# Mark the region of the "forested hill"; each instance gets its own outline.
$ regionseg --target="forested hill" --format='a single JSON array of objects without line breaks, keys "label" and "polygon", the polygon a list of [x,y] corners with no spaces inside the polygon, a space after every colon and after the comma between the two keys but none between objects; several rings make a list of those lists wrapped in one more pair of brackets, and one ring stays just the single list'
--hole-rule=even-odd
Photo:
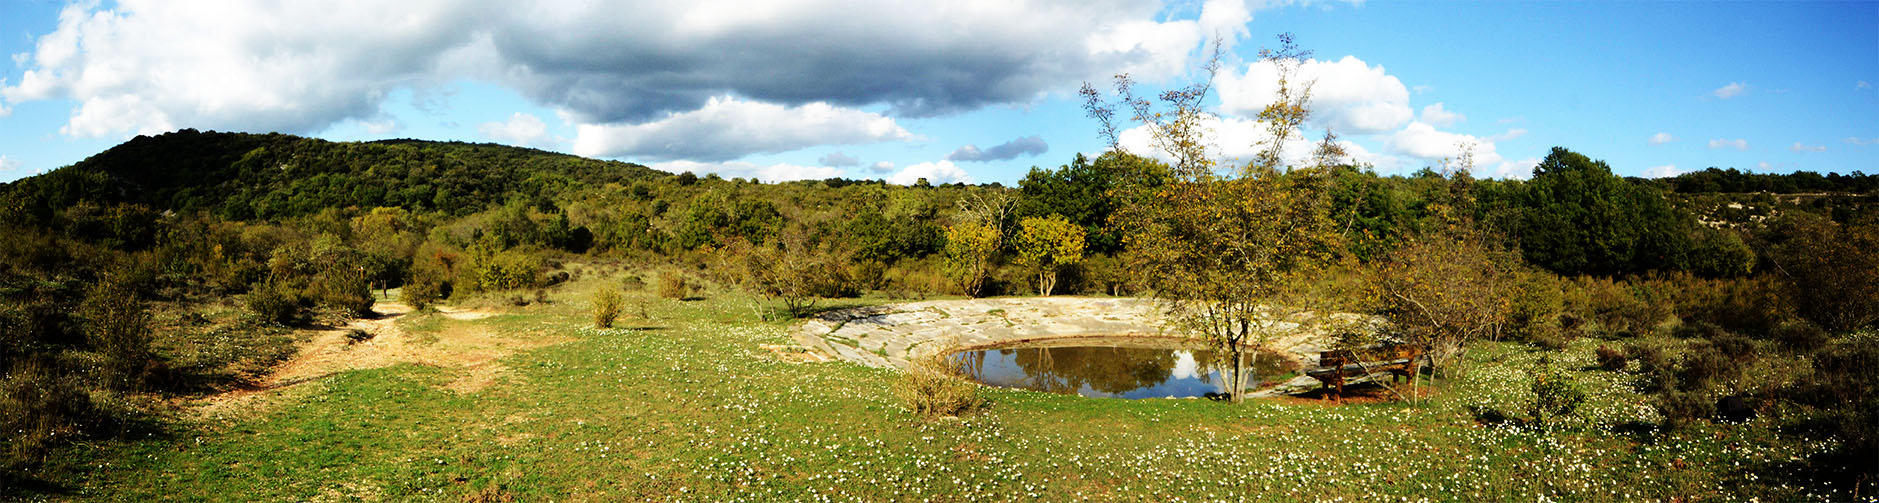
[{"label": "forested hill", "polygon": [[187,129],[155,136],[139,136],[73,165],[0,187],[0,198],[10,209],[41,216],[80,200],[138,203],[157,209],[184,211],[205,210],[229,220],[266,219],[314,213],[328,207],[400,207],[457,214],[471,213],[519,195],[530,197],[558,193],[570,186],[591,186],[667,176],[644,166],[503,145],[397,140],[370,142],[335,142],[291,135],[206,132]]}]

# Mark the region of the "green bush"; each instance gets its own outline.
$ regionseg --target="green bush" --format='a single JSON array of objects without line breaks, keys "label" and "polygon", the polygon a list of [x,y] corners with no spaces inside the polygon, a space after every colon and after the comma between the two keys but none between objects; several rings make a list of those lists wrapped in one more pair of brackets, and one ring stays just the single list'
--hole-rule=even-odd
[{"label": "green bush", "polygon": [[143,304],[129,287],[113,279],[105,279],[88,290],[79,310],[85,325],[85,334],[88,345],[102,357],[99,368],[101,380],[111,388],[127,390],[141,390],[148,382],[155,357],[150,348],[151,330],[151,318]]},{"label": "green bush", "polygon": [[593,299],[593,317],[596,328],[611,328],[621,312],[622,298],[620,293],[612,289],[603,287],[595,292]]},{"label": "green bush", "polygon": [[1533,423],[1542,426],[1548,423],[1571,415],[1587,399],[1583,389],[1563,372],[1549,368],[1535,375],[1530,388],[1534,395],[1534,399],[1529,405],[1528,411]]},{"label": "green bush", "polygon": [[1654,397],[1652,404],[1663,418],[1663,428],[1667,430],[1679,429],[1714,415],[1714,401],[1703,393],[1668,390]]},{"label": "green bush", "polygon": [[270,282],[252,290],[246,298],[246,304],[249,311],[262,321],[280,325],[290,325],[302,321],[305,301],[297,291],[279,282]]},{"label": "green bush", "polygon": [[316,305],[337,310],[349,316],[365,316],[371,314],[374,301],[367,279],[363,271],[353,267],[337,267],[321,271],[315,275],[308,288],[307,295]]},{"label": "green bush", "polygon": [[978,386],[966,380],[961,371],[938,358],[929,358],[910,363],[892,389],[893,394],[899,399],[903,407],[911,413],[924,418],[963,415],[984,406],[984,400],[978,396]]}]

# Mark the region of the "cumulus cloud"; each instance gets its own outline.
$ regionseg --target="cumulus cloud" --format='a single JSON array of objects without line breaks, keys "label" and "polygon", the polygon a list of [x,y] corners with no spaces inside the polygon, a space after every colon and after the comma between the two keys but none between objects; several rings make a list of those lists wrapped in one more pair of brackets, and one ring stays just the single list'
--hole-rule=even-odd
[{"label": "cumulus cloud", "polygon": [[784,163],[762,165],[740,161],[707,163],[685,160],[651,163],[651,168],[672,173],[691,172],[695,174],[715,173],[726,178],[749,178],[769,182],[773,182],[835,178],[843,175],[842,169],[819,166],[802,166]]},{"label": "cumulus cloud", "polygon": [[1527,158],[1517,160],[1503,161],[1496,166],[1493,173],[1494,178],[1507,179],[1527,179],[1531,177],[1534,168],[1542,161],[1538,158]]},{"label": "cumulus cloud", "polygon": [[1664,178],[1675,177],[1683,172],[1674,164],[1652,167],[1645,170],[1644,176],[1648,178]]},{"label": "cumulus cloud", "polygon": [[1034,135],[1020,138],[982,150],[973,144],[968,144],[957,149],[946,157],[946,160],[961,162],[982,162],[1008,160],[1021,156],[1034,156],[1043,154],[1048,150],[1048,146],[1041,136]]},{"label": "cumulus cloud", "polygon": [[[1297,78],[1312,83],[1313,125],[1328,126],[1341,133],[1371,134],[1393,130],[1414,119],[1415,114],[1408,105],[1409,91],[1398,78],[1389,75],[1381,65],[1371,66],[1351,55],[1336,61],[1309,60],[1300,65]],[[1273,62],[1259,61],[1248,65],[1243,72],[1224,72],[1217,76],[1215,83],[1224,113],[1247,117],[1253,116],[1274,100],[1277,88],[1278,69]]]},{"label": "cumulus cloud", "polygon": [[478,130],[484,137],[500,143],[524,146],[540,146],[551,138],[548,132],[546,123],[534,115],[519,112],[513,114],[507,121],[495,122],[487,122],[479,125]]},{"label": "cumulus cloud", "polygon": [[9,103],[66,98],[78,103],[62,132],[79,137],[162,131],[178,127],[309,132],[352,118],[371,117],[393,90],[473,79],[504,85],[539,104],[565,111],[578,124],[642,123],[703,108],[722,95],[792,107],[821,103],[839,107],[882,106],[891,117],[926,117],[1030,100],[1080,82],[1124,70],[1147,82],[1189,70],[1196,48],[1216,33],[1234,41],[1246,34],[1245,23],[1267,2],[1208,0],[1194,19],[1168,19],[1158,3],[1121,0],[1078,2],[944,2],[886,3],[857,0],[814,0],[665,2],[632,0],[509,3],[484,0],[289,2],[219,2],[208,0],[125,0],[118,2],[79,2],[64,9],[54,31],[38,38],[17,82],[0,84],[0,93]]},{"label": "cumulus cloud", "polygon": [[868,167],[869,171],[875,174],[886,174],[894,171],[896,166],[895,163],[887,161],[881,161],[873,164]]},{"label": "cumulus cloud", "polygon": [[1466,116],[1462,114],[1456,113],[1446,110],[1443,103],[1438,102],[1423,108],[1420,117],[1420,121],[1439,127],[1446,127],[1465,120]]},{"label": "cumulus cloud", "polygon": [[1398,153],[1426,161],[1437,161],[1445,159],[1452,161],[1458,160],[1465,150],[1472,150],[1473,158],[1477,170],[1487,166],[1495,166],[1504,161],[1496,150],[1494,142],[1470,135],[1441,131],[1430,125],[1420,122],[1413,122],[1393,135],[1385,142],[1389,149]]},{"label": "cumulus cloud", "polygon": [[1733,82],[1713,91],[1712,94],[1719,99],[1730,99],[1745,94],[1748,89],[1746,85],[1739,82]]},{"label": "cumulus cloud", "polygon": [[1808,145],[1798,141],[1791,145],[1790,150],[1794,152],[1825,152],[1828,148],[1824,145]]},{"label": "cumulus cloud", "polygon": [[790,107],[720,96],[711,100],[700,110],[669,115],[661,120],[640,124],[583,124],[578,127],[573,149],[575,154],[593,157],[630,157],[654,160],[688,159],[702,161],[724,161],[755,153],[776,153],[818,145],[870,143],[913,139],[913,135],[890,118],[875,113],[818,103]]},{"label": "cumulus cloud", "polygon": [[434,80],[430,73],[444,50],[467,43],[472,32],[460,29],[479,23],[481,8],[448,0],[419,0],[389,4],[364,0],[335,2],[228,3],[204,1],[123,1],[106,10],[97,2],[77,2],[62,9],[56,30],[39,38],[18,82],[0,88],[0,95],[11,103],[62,98],[77,102],[61,133],[71,136],[90,137],[127,132],[154,133],[181,127],[310,132],[349,118],[370,118],[391,89]]},{"label": "cumulus cloud", "polygon": [[1666,132],[1659,132],[1654,134],[1647,140],[1648,144],[1654,146],[1666,144],[1675,140],[1675,138],[1670,134]]},{"label": "cumulus cloud", "polygon": [[936,185],[952,183],[972,183],[972,176],[949,161],[942,160],[937,162],[929,162],[910,165],[885,179],[889,183],[900,185],[913,185],[920,179],[924,178],[931,184]]},{"label": "cumulus cloud", "polygon": [[0,175],[9,175],[14,174],[15,171],[21,168],[22,163],[16,159],[4,155],[0,155]]},{"label": "cumulus cloud", "polygon": [[859,164],[859,159],[839,151],[835,151],[824,155],[818,159],[818,163],[823,166],[832,167],[839,167],[854,166]]},{"label": "cumulus cloud", "polygon": [[[1236,117],[1208,116],[1202,119],[1202,128],[1206,133],[1202,141],[1207,147],[1208,157],[1220,163],[1221,167],[1231,167],[1250,160],[1259,152],[1260,146],[1268,142],[1271,136],[1257,121]],[[1120,146],[1129,152],[1172,162],[1173,156],[1155,146],[1149,127],[1144,125],[1122,131],[1118,138]],[[1300,134],[1294,134],[1283,150],[1282,155],[1288,164],[1296,165],[1303,164],[1309,156],[1310,143]]]},{"label": "cumulus cloud", "polygon": [[1711,149],[1720,149],[1731,148],[1737,150],[1744,151],[1749,148],[1748,142],[1744,139],[1717,139],[1708,140],[1707,147]]}]

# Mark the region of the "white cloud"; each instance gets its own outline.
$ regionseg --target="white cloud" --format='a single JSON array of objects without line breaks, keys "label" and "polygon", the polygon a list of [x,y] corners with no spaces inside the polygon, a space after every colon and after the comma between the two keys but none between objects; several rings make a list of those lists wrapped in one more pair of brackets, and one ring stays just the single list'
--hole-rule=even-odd
[{"label": "white cloud", "polygon": [[1644,176],[1648,178],[1671,178],[1683,173],[1675,164],[1668,164],[1649,168],[1644,171]]},{"label": "white cloud", "polygon": [[578,127],[573,149],[575,154],[594,157],[631,157],[655,160],[690,159],[704,161],[724,161],[755,153],[776,153],[819,145],[868,143],[907,140],[915,137],[890,118],[875,113],[818,103],[789,107],[775,104],[745,101],[729,97],[711,99],[701,110],[670,115],[661,120],[640,124],[583,124]]},{"label": "white cloud", "polygon": [[1510,141],[1525,136],[1529,130],[1522,128],[1511,128],[1506,132],[1488,137],[1489,141],[1495,142]]},{"label": "white cloud", "polygon": [[1864,80],[1857,81],[1855,86],[1855,90],[1869,90],[1874,87],[1868,82]]},{"label": "white cloud", "polygon": [[854,166],[859,164],[859,159],[840,151],[834,151],[824,155],[818,159],[818,163],[823,166],[832,167],[839,167]]},{"label": "white cloud", "polygon": [[869,171],[875,174],[886,174],[894,171],[896,166],[895,163],[887,161],[881,161],[873,164],[868,167]]},{"label": "white cloud", "polygon": [[942,160],[937,162],[929,162],[910,165],[885,179],[889,183],[900,185],[913,185],[920,179],[925,178],[930,184],[937,185],[952,183],[972,183],[973,177],[968,173],[954,165],[951,161]]},{"label": "white cloud", "polygon": [[531,114],[516,112],[507,121],[497,122],[493,121],[480,124],[477,129],[482,136],[497,142],[513,145],[537,147],[544,145],[546,141],[551,139],[545,122]]},{"label": "white cloud", "polygon": [[1386,142],[1389,149],[1395,152],[1426,161],[1438,161],[1444,159],[1455,161],[1459,159],[1465,148],[1472,147],[1475,167],[1479,171],[1482,167],[1497,165],[1503,160],[1496,150],[1494,142],[1470,135],[1439,131],[1432,126],[1421,122],[1413,122],[1392,136]]},{"label": "white cloud", "polygon": [[1734,82],[1717,89],[1712,92],[1714,96],[1720,99],[1730,99],[1745,94],[1749,88],[1746,85],[1739,82]]},{"label": "white cloud", "polygon": [[1531,178],[1533,169],[1542,161],[1538,158],[1528,158],[1524,159],[1505,161],[1497,165],[1493,175],[1495,178],[1506,179],[1526,179]]},{"label": "white cloud", "polygon": [[428,72],[442,51],[465,42],[469,33],[459,28],[476,23],[480,9],[448,0],[419,0],[389,4],[364,0],[311,3],[126,1],[104,11],[98,2],[77,2],[62,9],[56,30],[39,38],[18,82],[0,89],[0,95],[10,102],[71,98],[77,105],[61,132],[69,136],[92,137],[130,132],[153,133],[184,126],[211,129],[310,132],[349,118],[369,118],[392,88],[434,82]]},{"label": "white cloud", "polygon": [[9,175],[21,167],[22,163],[16,159],[4,155],[0,155],[0,175]]},{"label": "white cloud", "polygon": [[1023,137],[983,150],[972,144],[968,144],[957,149],[946,157],[946,160],[965,162],[983,162],[1013,159],[1020,156],[1033,156],[1040,155],[1048,151],[1048,146],[1040,136],[1034,135],[1027,137]]},{"label": "white cloud", "polygon": [[1798,141],[1790,146],[1790,150],[1794,152],[1825,152],[1828,148],[1824,145],[1808,145]]},{"label": "white cloud", "polygon": [[[1260,148],[1271,136],[1257,121],[1235,117],[1208,116],[1202,120],[1202,128],[1206,133],[1202,141],[1207,147],[1207,156],[1223,167],[1233,167],[1250,160],[1259,152]],[[1174,156],[1154,146],[1153,138],[1148,126],[1144,125],[1122,131],[1119,135],[1119,144],[1126,150],[1133,153],[1172,162]],[[1281,153],[1288,164],[1297,165],[1303,164],[1309,155],[1309,142],[1299,134],[1294,134]]]},{"label": "white cloud", "polygon": [[1654,134],[1647,140],[1649,145],[1656,146],[1666,144],[1675,140],[1674,136],[1666,132],[1659,132]]},{"label": "white cloud", "polygon": [[715,173],[726,178],[749,178],[769,182],[823,179],[841,177],[844,172],[839,168],[816,166],[802,166],[783,163],[763,165],[740,161],[708,163],[684,160],[649,164],[651,168],[672,173],[691,172],[695,174]]},{"label": "white cloud", "polygon": [[[1363,134],[1383,132],[1398,128],[1413,119],[1415,114],[1408,105],[1409,92],[1399,79],[1386,73],[1382,66],[1371,66],[1353,56],[1347,56],[1337,61],[1308,60],[1299,67],[1297,79],[1312,83],[1312,124],[1328,126],[1343,134]],[[1248,65],[1243,72],[1223,72],[1215,79],[1223,113],[1251,118],[1273,101],[1277,88],[1277,67],[1273,62],[1259,61]]]},{"label": "white cloud", "polygon": [[1757,163],[1757,169],[1764,171],[1768,171],[1772,170],[1775,166],[1765,161],[1761,161]]},{"label": "white cloud", "polygon": [[491,82],[518,92],[535,103],[569,113],[575,124],[643,123],[703,108],[722,95],[792,107],[821,103],[848,108],[880,106],[895,117],[922,117],[962,112],[991,105],[1025,103],[1122,70],[1149,82],[1186,72],[1203,40],[1218,33],[1232,42],[1244,36],[1253,12],[1284,3],[1211,0],[1188,19],[1169,19],[1160,3],[1119,0],[1076,2],[873,2],[862,0],[814,0],[665,2],[630,0],[508,3],[485,0],[445,0],[228,3],[210,0],[124,0],[117,2],[78,2],[62,10],[56,29],[38,38],[17,82],[0,84],[6,102],[68,99],[77,103],[62,132],[73,137],[165,131],[176,127],[314,132],[344,120],[372,117],[395,89],[440,87],[462,79]]},{"label": "white cloud", "polygon": [[1879,144],[1879,137],[1868,139],[1863,139],[1856,137],[1848,137],[1843,140],[1846,143],[1854,145],[1866,145]]},{"label": "white cloud", "polygon": [[377,120],[355,120],[364,131],[371,135],[383,135],[398,130],[398,124],[395,120],[388,117],[383,117]]},{"label": "white cloud", "polygon": [[1466,120],[1466,116],[1462,114],[1456,113],[1446,110],[1443,103],[1439,102],[1422,108],[1420,119],[1421,121],[1438,127],[1444,127],[1451,126],[1456,123]]},{"label": "white cloud", "polygon": [[1718,149],[1731,148],[1737,150],[1744,151],[1749,148],[1748,142],[1744,139],[1717,139],[1708,140],[1707,147],[1711,149]]}]

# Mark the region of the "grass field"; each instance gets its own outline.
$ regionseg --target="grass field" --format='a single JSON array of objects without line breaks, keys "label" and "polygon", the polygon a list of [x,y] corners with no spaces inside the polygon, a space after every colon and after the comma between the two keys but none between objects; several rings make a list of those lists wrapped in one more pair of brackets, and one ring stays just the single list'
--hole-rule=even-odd
[{"label": "grass field", "polygon": [[1463,406],[1480,403],[1518,411],[1539,353],[1524,346],[1485,344],[1470,353],[1467,374],[1437,383],[1441,392],[1422,406],[1382,403],[1329,406],[1300,400],[1255,401],[1239,406],[1203,400],[1107,400],[987,388],[988,408],[960,420],[914,421],[888,392],[897,373],[842,363],[791,364],[780,361],[759,345],[788,343],[788,323],[759,321],[743,299],[727,294],[685,303],[631,291],[628,305],[644,303],[648,318],[626,318],[616,330],[588,329],[586,291],[604,283],[591,279],[556,291],[552,303],[513,308],[493,317],[465,321],[413,314],[396,322],[416,334],[482,329],[502,338],[564,338],[568,341],[503,356],[494,382],[471,392],[447,386],[472,369],[407,364],[347,372],[276,391],[221,419],[178,419],[140,439],[97,441],[66,450],[39,478],[50,482],[27,499],[102,501],[973,501],[1001,500],[1089,501],[1695,501],[1848,499],[1770,475],[1830,445],[1783,440],[1764,425],[1702,425],[1667,435],[1614,434],[1612,425],[1655,419],[1624,374],[1590,370],[1593,342],[1577,344],[1549,362],[1572,370],[1591,395],[1579,416],[1549,430],[1478,426]]}]

